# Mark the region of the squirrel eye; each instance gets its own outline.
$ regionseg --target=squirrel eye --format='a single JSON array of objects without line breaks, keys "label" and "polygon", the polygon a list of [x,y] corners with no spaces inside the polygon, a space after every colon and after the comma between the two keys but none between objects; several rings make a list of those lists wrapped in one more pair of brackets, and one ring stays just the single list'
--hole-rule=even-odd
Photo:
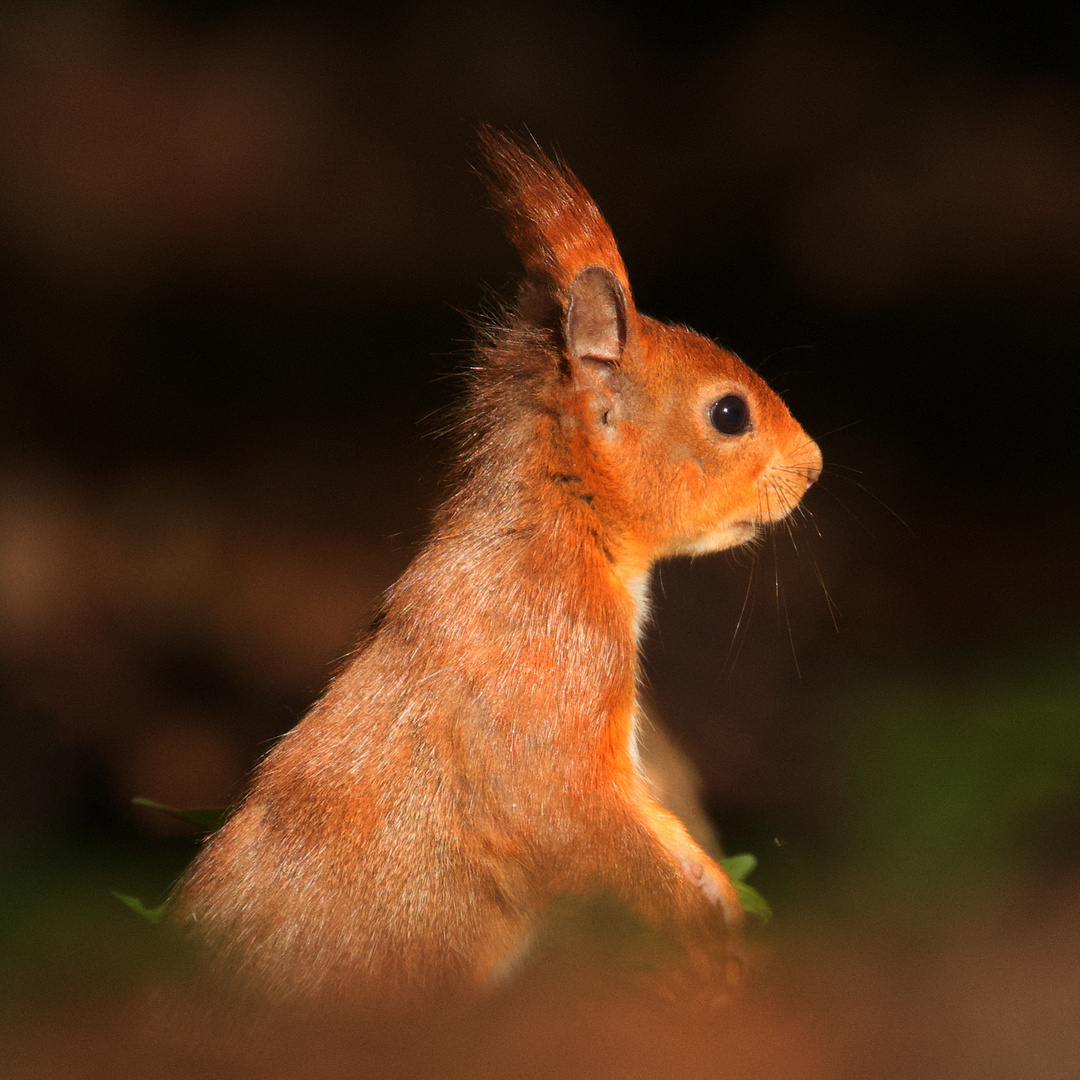
[{"label": "squirrel eye", "polygon": [[727,394],[715,402],[710,409],[710,420],[715,429],[720,433],[727,436],[736,436],[745,433],[750,425],[750,412],[749,405],[743,397],[735,394]]}]

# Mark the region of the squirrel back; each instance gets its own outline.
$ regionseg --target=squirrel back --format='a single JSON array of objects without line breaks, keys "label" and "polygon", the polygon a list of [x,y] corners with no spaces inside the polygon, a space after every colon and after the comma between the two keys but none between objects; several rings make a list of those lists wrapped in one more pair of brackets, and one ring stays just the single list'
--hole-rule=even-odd
[{"label": "squirrel back", "polygon": [[542,154],[486,127],[481,133],[490,189],[526,270],[517,301],[478,346],[463,423],[465,443],[460,484],[438,513],[431,538],[387,596],[374,627],[316,705],[267,755],[243,804],[205,846],[177,888],[171,915],[205,942],[220,964],[246,981],[284,995],[387,993],[482,985],[510,971],[536,937],[551,897],[612,895],[647,921],[669,928],[722,969],[742,918],[733,886],[721,869],[649,793],[636,750],[638,640],[647,614],[649,570],[657,558],[732,548],[788,515],[820,473],[821,455],[771,389],[736,357],[693,332],[639,315],[611,232],[577,178]]}]

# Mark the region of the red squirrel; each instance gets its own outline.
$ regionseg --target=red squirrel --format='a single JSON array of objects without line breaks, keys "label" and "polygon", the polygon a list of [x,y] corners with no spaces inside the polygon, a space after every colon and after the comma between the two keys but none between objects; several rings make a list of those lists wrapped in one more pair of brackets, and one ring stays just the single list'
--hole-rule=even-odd
[{"label": "red squirrel", "polygon": [[246,981],[284,995],[415,992],[485,986],[511,971],[533,943],[552,897],[612,896],[642,919],[673,931],[690,949],[720,957],[738,936],[742,912],[728,876],[650,794],[636,748],[638,646],[648,611],[649,569],[661,557],[717,551],[745,543],[789,514],[821,472],[822,456],[777,395],[735,356],[694,332],[640,315],[610,229],[576,176],[537,149],[486,127],[480,133],[488,186],[526,272],[516,300],[478,345],[462,427],[466,438],[460,484],[438,512],[431,537],[387,595],[374,625],[318,703],[266,756],[243,803],[196,857],[172,899],[173,916]]}]

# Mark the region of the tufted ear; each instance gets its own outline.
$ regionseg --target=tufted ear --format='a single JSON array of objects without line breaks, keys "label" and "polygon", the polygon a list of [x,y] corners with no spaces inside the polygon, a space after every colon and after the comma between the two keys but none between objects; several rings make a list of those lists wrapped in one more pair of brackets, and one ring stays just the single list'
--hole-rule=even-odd
[{"label": "tufted ear", "polygon": [[591,359],[615,365],[621,360],[626,340],[627,318],[627,299],[619,279],[611,269],[600,265],[590,265],[578,272],[570,287],[564,325],[566,348],[572,361]]},{"label": "tufted ear", "polygon": [[507,234],[522,259],[527,277],[564,308],[572,283],[582,271],[594,266],[607,266],[620,283],[625,300],[631,296],[625,270],[612,234],[596,205],[574,174],[545,155],[535,143],[527,149],[508,135],[485,125],[478,130],[485,163],[481,174],[504,220]]}]

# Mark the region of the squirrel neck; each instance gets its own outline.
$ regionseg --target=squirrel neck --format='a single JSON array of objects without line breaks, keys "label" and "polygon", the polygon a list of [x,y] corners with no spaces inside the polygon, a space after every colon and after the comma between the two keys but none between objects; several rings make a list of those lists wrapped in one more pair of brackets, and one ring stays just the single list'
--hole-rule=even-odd
[{"label": "squirrel neck", "polygon": [[[503,738],[507,754],[523,768],[552,768],[551,745],[562,747],[559,760],[579,769],[598,769],[633,782],[637,776],[633,750],[638,638],[647,615],[648,568],[619,558],[619,547],[603,524],[585,478],[570,468],[534,430],[512,447],[501,442],[474,452],[469,478],[443,511],[433,539],[394,589],[390,608],[407,638],[436,648],[415,652],[442,675],[448,672],[465,686],[474,706],[461,712],[461,725],[478,725],[477,738]],[[547,418],[534,416],[533,423],[543,431]]]},{"label": "squirrel neck", "polygon": [[634,655],[647,616],[651,561],[614,522],[600,490],[606,487],[584,450],[579,439],[567,439],[548,414],[532,415],[527,432],[498,430],[503,437],[474,453],[469,477],[447,507],[432,547],[465,553],[485,573],[501,579],[508,599],[525,587],[530,603],[549,617],[548,626],[555,631],[560,623],[602,625],[609,637],[632,640]]}]

